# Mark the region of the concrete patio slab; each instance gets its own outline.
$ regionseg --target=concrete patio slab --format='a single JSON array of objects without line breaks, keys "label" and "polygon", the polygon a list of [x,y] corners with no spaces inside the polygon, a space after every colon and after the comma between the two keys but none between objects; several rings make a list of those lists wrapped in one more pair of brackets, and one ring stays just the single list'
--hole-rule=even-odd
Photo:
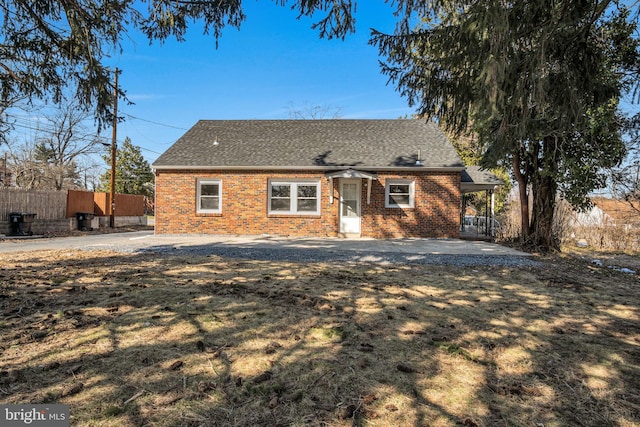
[{"label": "concrete patio slab", "polygon": [[192,247],[225,247],[265,249],[312,250],[336,252],[386,253],[430,255],[474,255],[497,256],[519,256],[526,257],[530,254],[497,244],[483,241],[473,241],[454,239],[428,239],[414,238],[392,239],[373,239],[363,238],[355,239],[333,238],[294,238],[270,236],[186,235],[163,235],[155,234],[151,231],[104,234],[89,234],[81,236],[28,240],[8,239],[0,242],[0,252],[25,251],[56,249],[114,249],[135,251],[163,247],[183,248]]}]

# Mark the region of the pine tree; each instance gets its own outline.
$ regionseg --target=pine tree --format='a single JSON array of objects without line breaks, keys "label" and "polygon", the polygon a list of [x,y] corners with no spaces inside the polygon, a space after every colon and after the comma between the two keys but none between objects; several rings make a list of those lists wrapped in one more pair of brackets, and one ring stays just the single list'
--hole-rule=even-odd
[{"label": "pine tree", "polygon": [[[450,131],[459,133],[471,130],[477,134],[482,147],[482,166],[489,167],[504,166],[510,168],[519,185],[523,236],[525,242],[544,250],[556,250],[560,245],[552,229],[556,198],[559,194],[579,208],[587,206],[589,192],[604,185],[605,176],[601,170],[618,164],[625,154],[618,103],[624,93],[637,86],[640,57],[638,39],[634,37],[638,17],[625,8],[608,1],[509,1],[485,0],[463,1],[428,1],[419,5],[409,0],[400,2],[399,10],[419,11],[422,21],[418,28],[409,31],[408,20],[402,21],[394,35],[374,32],[372,40],[386,59],[383,70],[421,114],[445,124]],[[529,191],[534,203],[529,207]]]},{"label": "pine tree", "polygon": [[[154,176],[149,164],[142,155],[140,147],[133,145],[129,137],[127,137],[122,145],[117,148],[116,155],[116,174],[115,187],[116,193],[123,194],[132,194],[149,196],[153,195]],[[110,168],[101,176],[99,189],[106,192],[110,191],[111,170]],[[109,165],[111,165],[111,157],[110,153],[102,156],[103,160]]]}]

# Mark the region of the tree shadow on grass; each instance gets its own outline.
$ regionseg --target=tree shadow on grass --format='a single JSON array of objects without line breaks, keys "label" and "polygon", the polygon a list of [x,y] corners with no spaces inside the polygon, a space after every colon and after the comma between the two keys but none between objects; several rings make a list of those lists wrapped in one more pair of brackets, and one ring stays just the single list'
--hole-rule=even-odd
[{"label": "tree shadow on grass", "polygon": [[597,268],[586,274],[583,266],[549,261],[536,268],[409,266],[348,263],[310,264],[224,259],[216,256],[174,255],[93,253],[67,253],[54,262],[38,253],[2,268],[2,344],[0,390],[5,402],[45,402],[70,404],[74,425],[128,426],[147,425],[185,426],[198,425],[413,425],[634,425],[638,420],[640,378],[638,348],[638,287],[635,277]]}]

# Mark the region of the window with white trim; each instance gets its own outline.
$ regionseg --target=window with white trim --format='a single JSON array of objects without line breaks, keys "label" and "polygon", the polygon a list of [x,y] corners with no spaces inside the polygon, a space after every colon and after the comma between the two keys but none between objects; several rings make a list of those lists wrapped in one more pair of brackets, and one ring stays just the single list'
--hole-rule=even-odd
[{"label": "window with white trim", "polygon": [[197,181],[197,213],[222,213],[222,187],[221,180],[202,179]]},{"label": "window with white trim", "polygon": [[320,215],[320,181],[287,181],[273,180],[269,182],[268,203],[268,213],[270,214]]},{"label": "window with white trim", "polygon": [[385,187],[385,208],[414,208],[414,180],[407,180],[393,179],[391,180],[386,180]]}]

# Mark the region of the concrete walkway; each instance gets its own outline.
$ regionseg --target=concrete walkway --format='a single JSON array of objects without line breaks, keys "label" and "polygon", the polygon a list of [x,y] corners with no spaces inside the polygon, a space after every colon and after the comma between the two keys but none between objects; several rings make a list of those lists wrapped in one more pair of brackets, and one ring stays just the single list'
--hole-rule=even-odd
[{"label": "concrete walkway", "polygon": [[330,238],[291,238],[267,236],[178,235],[156,235],[151,231],[104,234],[88,234],[84,236],[38,239],[9,239],[0,241],[0,253],[42,250],[77,249],[113,249],[130,251],[151,250],[158,248],[185,249],[191,247],[227,247],[253,249],[315,250],[327,252],[376,253],[386,254],[451,255],[516,256],[527,257],[529,254],[496,244],[482,241],[470,241],[454,239],[426,239],[414,238],[392,239],[370,239],[366,238],[356,239]]}]

